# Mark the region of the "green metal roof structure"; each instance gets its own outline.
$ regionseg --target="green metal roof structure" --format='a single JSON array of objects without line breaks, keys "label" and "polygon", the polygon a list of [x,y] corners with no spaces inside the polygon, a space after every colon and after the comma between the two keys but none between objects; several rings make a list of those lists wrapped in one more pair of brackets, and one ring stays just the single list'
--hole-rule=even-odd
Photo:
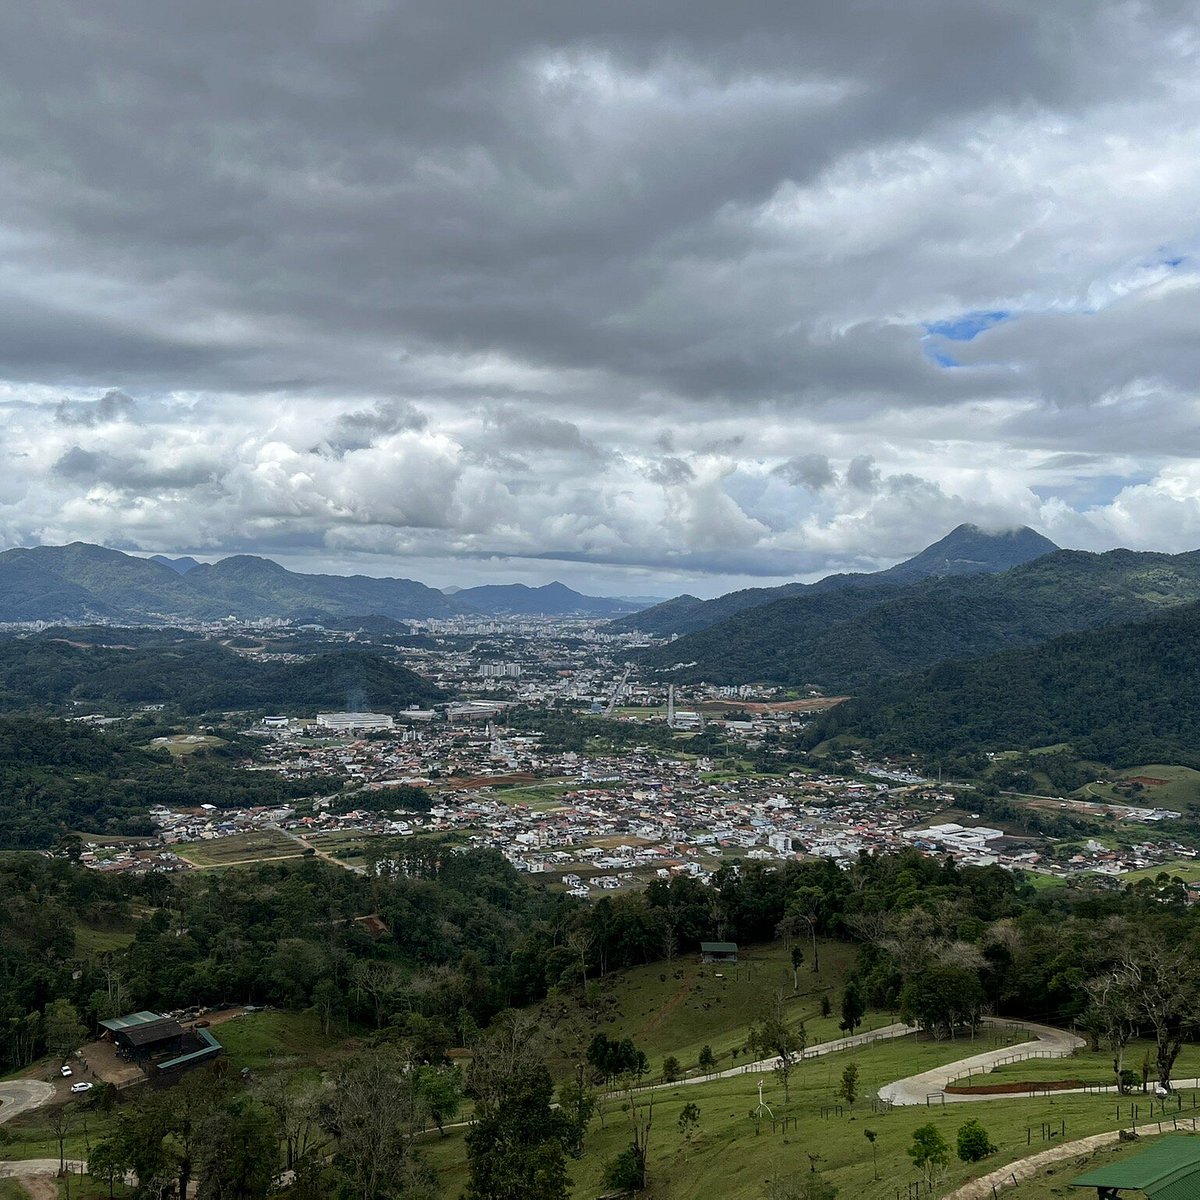
[{"label": "green metal roof structure", "polygon": [[140,1012],[110,1019],[99,1021],[100,1026],[112,1032],[124,1030],[164,1020],[162,1014],[144,1010]]},{"label": "green metal roof structure", "polygon": [[1151,1200],[1196,1200],[1200,1195],[1200,1136],[1165,1136],[1157,1140],[1142,1153],[1128,1159],[1101,1167],[1071,1181],[1071,1186],[1096,1188],[1099,1197],[1116,1197],[1118,1192],[1125,1189],[1143,1192]]},{"label": "green metal roof structure", "polygon": [[196,1027],[193,1032],[203,1044],[201,1048],[189,1053],[170,1059],[158,1064],[159,1071],[166,1073],[195,1064],[220,1054],[223,1048],[214,1036],[205,1027]]},{"label": "green metal roof structure", "polygon": [[702,942],[700,946],[702,953],[736,953],[738,949],[737,943],[727,942]]}]

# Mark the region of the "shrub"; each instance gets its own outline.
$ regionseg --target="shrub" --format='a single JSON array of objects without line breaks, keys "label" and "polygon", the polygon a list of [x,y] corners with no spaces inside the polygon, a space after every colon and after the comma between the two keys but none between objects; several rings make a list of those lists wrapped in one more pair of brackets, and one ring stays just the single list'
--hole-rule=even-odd
[{"label": "shrub", "polygon": [[978,1119],[970,1119],[957,1130],[957,1152],[959,1159],[965,1162],[977,1162],[995,1152],[998,1148],[991,1142],[987,1132]]}]

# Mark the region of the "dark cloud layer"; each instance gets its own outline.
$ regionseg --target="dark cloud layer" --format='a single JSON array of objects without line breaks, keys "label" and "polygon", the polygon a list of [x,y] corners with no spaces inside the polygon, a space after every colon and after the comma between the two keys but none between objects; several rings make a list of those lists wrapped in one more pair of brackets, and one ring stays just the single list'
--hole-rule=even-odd
[{"label": "dark cloud layer", "polygon": [[224,0],[202,5],[50,0],[0,11],[0,402],[6,415],[0,533],[7,542],[77,537],[199,553],[251,547],[384,572],[408,562],[462,583],[546,560],[587,564],[588,585],[645,591],[639,573],[707,592],[743,579],[896,559],[963,519],[1031,522],[1072,545],[1193,544],[1200,539],[1200,479],[1193,470],[1198,286],[1194,222],[1200,120],[1195,3],[1105,3],[1067,8],[1026,0],[902,0],[579,2]]}]

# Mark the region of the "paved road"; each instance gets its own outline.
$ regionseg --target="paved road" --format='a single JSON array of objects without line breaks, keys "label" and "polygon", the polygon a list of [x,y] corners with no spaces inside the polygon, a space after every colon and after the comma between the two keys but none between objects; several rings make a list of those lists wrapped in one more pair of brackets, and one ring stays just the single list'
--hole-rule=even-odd
[{"label": "paved road", "polygon": [[31,1080],[16,1080],[0,1083],[0,1125],[21,1113],[37,1107],[47,1102],[54,1095],[54,1087],[49,1083]]},{"label": "paved road", "polygon": [[926,1105],[930,1097],[936,1097],[939,1103],[975,1102],[1002,1098],[1007,1099],[1035,1093],[1007,1093],[1002,1096],[949,1094],[943,1091],[948,1084],[972,1070],[987,1070],[1002,1061],[1013,1061],[1013,1055],[1024,1053],[1029,1057],[1049,1058],[1066,1057],[1085,1044],[1084,1040],[1071,1033],[1051,1027],[1023,1021],[1005,1021],[994,1023],[1024,1029],[1034,1036],[1030,1041],[970,1056],[949,1064],[893,1082],[878,1089],[880,1098],[898,1105]]}]

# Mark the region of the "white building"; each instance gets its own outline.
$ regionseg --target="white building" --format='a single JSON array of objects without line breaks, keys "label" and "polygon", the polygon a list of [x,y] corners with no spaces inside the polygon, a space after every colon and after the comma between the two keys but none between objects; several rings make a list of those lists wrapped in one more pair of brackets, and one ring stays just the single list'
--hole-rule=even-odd
[{"label": "white building", "polygon": [[323,728],[342,731],[361,730],[382,730],[394,728],[394,719],[388,715],[366,712],[342,712],[340,713],[319,713],[316,718],[318,726]]}]

